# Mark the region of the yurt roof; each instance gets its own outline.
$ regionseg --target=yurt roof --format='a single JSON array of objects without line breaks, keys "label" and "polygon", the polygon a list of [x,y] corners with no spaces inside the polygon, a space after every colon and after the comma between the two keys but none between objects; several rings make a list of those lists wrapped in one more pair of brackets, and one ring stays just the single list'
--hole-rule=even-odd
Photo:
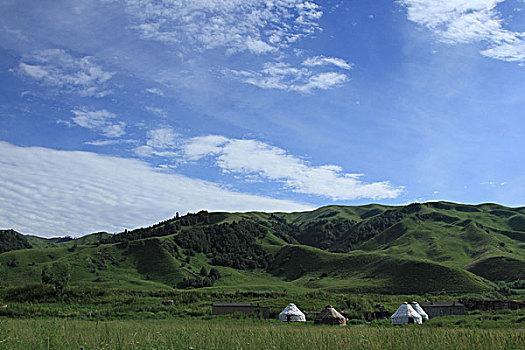
[{"label": "yurt roof", "polygon": [[424,318],[428,320],[428,315],[417,302],[416,303],[415,301],[410,304],[418,314],[419,314]]},{"label": "yurt roof", "polygon": [[405,303],[401,304],[394,314],[390,317],[392,318],[411,317],[411,318],[420,319],[422,318],[420,314],[416,311],[414,309],[412,306],[405,302]]},{"label": "yurt roof", "polygon": [[279,314],[282,315],[298,315],[296,316],[303,315],[304,317],[304,314],[295,304],[291,303],[286,306],[286,308]]},{"label": "yurt roof", "polygon": [[321,311],[317,317],[320,318],[330,318],[345,319],[346,321],[346,318],[342,315],[330,305],[328,305]]}]

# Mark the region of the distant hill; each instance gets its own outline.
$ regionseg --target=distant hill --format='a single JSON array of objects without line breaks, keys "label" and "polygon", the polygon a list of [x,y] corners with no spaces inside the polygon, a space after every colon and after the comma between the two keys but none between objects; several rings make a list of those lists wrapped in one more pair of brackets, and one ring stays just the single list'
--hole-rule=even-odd
[{"label": "distant hill", "polygon": [[26,235],[25,237],[32,247],[37,248],[45,248],[58,247],[66,245],[73,245],[75,244],[80,245],[93,244],[101,241],[110,237],[111,237],[111,234],[104,232],[99,232],[86,235],[81,237],[75,238],[69,237],[71,236],[61,237],[47,238],[31,235]]},{"label": "distant hill", "polygon": [[525,208],[510,208],[495,204],[467,205],[445,202],[433,202],[404,206],[386,206],[374,204],[362,206],[326,206],[313,211],[292,213],[209,213],[204,211],[170,219],[149,227],[126,231],[115,235],[96,233],[73,240],[65,238],[58,239],[26,238],[33,248],[0,253],[0,264],[11,263],[9,277],[12,286],[39,282],[42,268],[57,261],[70,264],[73,284],[142,289],[201,288],[294,288],[302,290],[327,290],[351,292],[404,293],[462,293],[491,291],[496,287],[492,282],[525,279]]}]

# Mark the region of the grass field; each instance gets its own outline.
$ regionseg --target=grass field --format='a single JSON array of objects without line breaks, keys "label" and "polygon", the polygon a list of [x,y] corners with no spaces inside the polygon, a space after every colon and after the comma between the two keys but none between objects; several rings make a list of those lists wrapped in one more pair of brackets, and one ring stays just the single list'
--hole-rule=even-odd
[{"label": "grass field", "polygon": [[209,320],[186,319],[96,322],[90,321],[55,320],[5,320],[0,322],[0,349],[169,349],[372,349],[500,349],[519,350],[525,347],[525,328],[507,329],[457,329],[410,326],[401,327],[348,326],[344,327],[316,326],[308,324],[284,324],[259,320],[237,320],[231,319]]}]

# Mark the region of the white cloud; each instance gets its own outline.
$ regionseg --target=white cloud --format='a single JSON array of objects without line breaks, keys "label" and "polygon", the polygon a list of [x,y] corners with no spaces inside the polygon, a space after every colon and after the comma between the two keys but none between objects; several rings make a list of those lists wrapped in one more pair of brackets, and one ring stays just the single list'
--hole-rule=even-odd
[{"label": "white cloud", "polygon": [[448,1],[434,0],[398,0],[398,2],[406,6],[408,10],[408,19],[422,25],[434,32],[439,40],[448,44],[469,43],[481,43],[486,47],[480,52],[485,56],[505,61],[516,62],[523,62],[525,57],[525,33],[508,30],[503,27],[504,22],[496,6],[505,0],[452,0]]},{"label": "white cloud", "polygon": [[140,157],[146,158],[155,156],[162,157],[167,157],[171,158],[176,157],[180,154],[171,150],[178,146],[180,141],[180,135],[174,132],[171,128],[167,127],[168,128],[160,128],[147,131],[147,137],[146,144],[135,148],[134,153]]},{"label": "white cloud", "polygon": [[290,91],[296,91],[304,93],[309,93],[317,89],[324,90],[340,86],[343,83],[348,80],[347,74],[337,72],[317,72],[307,68],[299,68],[293,67],[286,63],[280,62],[275,63],[266,63],[260,72],[254,71],[231,71],[232,74],[246,83],[265,89],[274,89]]},{"label": "white cloud", "polygon": [[339,68],[349,70],[351,69],[353,65],[340,58],[332,57],[318,56],[314,56],[316,57],[310,57],[305,60],[302,64],[309,67],[329,65],[333,65]]},{"label": "white cloud", "polygon": [[225,144],[229,142],[229,139],[225,137],[217,135],[210,135],[208,136],[203,136],[195,137],[185,142],[183,146],[184,155],[186,159],[190,160],[197,160],[209,155],[215,155],[221,152]]},{"label": "white cloud", "polygon": [[150,106],[146,106],[145,109],[149,112],[156,115],[163,117],[166,117],[167,115],[167,113],[161,108]]},{"label": "white cloud", "polygon": [[161,90],[157,88],[149,88],[145,90],[146,92],[157,95],[163,97],[165,96],[164,92]]},{"label": "white cloud", "polygon": [[0,199],[2,203],[0,218],[0,227],[11,228],[26,233],[33,233],[51,236],[69,234],[74,235],[100,231],[115,231],[147,225],[173,216],[175,212],[197,211],[203,209],[214,211],[290,211],[307,210],[312,208],[295,202],[233,192],[212,183],[154,169],[138,160],[98,155],[90,152],[62,151],[36,147],[23,148],[0,141],[0,165],[2,169],[0,173]]},{"label": "white cloud", "polygon": [[313,1],[299,0],[223,0],[219,1],[201,0],[188,1],[184,0],[125,0],[127,11],[132,17],[134,22],[133,28],[139,32],[142,38],[176,44],[189,50],[203,50],[219,48],[223,48],[230,53],[246,51],[256,54],[262,54],[275,51],[279,48],[286,47],[300,38],[320,30],[318,21],[322,14],[320,7]]},{"label": "white cloud", "polygon": [[291,89],[303,92],[308,93],[315,89],[326,90],[335,87],[339,86],[343,83],[348,79],[346,75],[341,73],[331,72],[327,72],[325,73],[321,73],[310,76],[305,84],[299,85],[293,85]]},{"label": "white cloud", "polygon": [[361,181],[362,174],[354,174],[344,173],[340,167],[335,165],[313,166],[281,149],[256,140],[231,139],[215,135],[187,139],[182,148],[183,155],[189,160],[196,160],[206,157],[215,157],[216,165],[224,171],[244,175],[252,182],[256,178],[283,182],[286,188],[294,192],[329,197],[335,200],[352,200],[363,198],[381,199],[386,198],[395,198],[402,192],[402,188],[392,186],[388,181],[368,183]]},{"label": "white cloud", "polygon": [[94,57],[88,56],[78,58],[72,56],[65,51],[60,49],[49,49],[40,51],[23,57],[16,70],[21,74],[29,77],[45,85],[55,88],[59,91],[65,93],[73,92],[83,96],[88,96],[101,97],[109,93],[107,86],[108,81],[112,78],[115,73],[105,71],[94,62]]},{"label": "white cloud", "polygon": [[521,63],[525,62],[525,40],[520,42],[512,43],[504,43],[500,44],[488,49],[481,51],[482,55],[492,58],[509,62],[517,62]]},{"label": "white cloud", "polygon": [[148,140],[147,138],[147,145],[154,148],[164,149],[173,147],[177,145],[177,139],[180,135],[176,133],[170,128],[161,128],[157,129],[151,130],[147,133]]},{"label": "white cloud", "polygon": [[120,137],[127,133],[125,132],[126,122],[120,122],[114,123],[110,120],[116,117],[117,115],[106,110],[100,110],[92,111],[85,107],[82,107],[71,111],[75,115],[72,119],[75,124],[82,127],[100,132],[107,137]]},{"label": "white cloud", "polygon": [[[322,30],[319,21],[323,14],[318,1],[306,0],[222,0],[218,1],[204,0],[189,1],[185,0],[122,0],[133,23],[131,27],[140,33],[141,38],[176,45],[180,55],[191,57],[197,52],[208,50],[221,50],[227,54],[246,53],[257,55],[270,55],[272,62],[267,62],[261,70],[250,71],[238,69],[224,70],[244,82],[265,89],[275,89],[308,93],[316,89],[324,90],[340,86],[348,79],[345,73],[322,70],[321,67],[348,70],[353,66],[341,58],[317,56],[306,59],[302,65],[290,62],[290,47],[300,40]],[[279,60],[278,64],[272,60]]]}]

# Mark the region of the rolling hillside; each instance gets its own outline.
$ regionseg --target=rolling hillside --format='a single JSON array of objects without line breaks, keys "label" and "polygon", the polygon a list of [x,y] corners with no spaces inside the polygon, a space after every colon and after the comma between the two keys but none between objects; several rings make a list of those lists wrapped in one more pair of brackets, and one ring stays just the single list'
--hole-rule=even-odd
[{"label": "rolling hillside", "polygon": [[434,202],[397,207],[377,205],[355,206],[328,206],[310,212],[290,213],[213,213],[201,212],[167,220],[150,227],[126,231],[116,235],[97,233],[76,239],[64,238],[47,239],[2,231],[0,262],[6,280],[11,287],[40,283],[43,267],[66,263],[71,269],[71,284],[132,289],[208,288],[223,289],[244,287],[262,289],[295,288],[301,290],[317,290],[398,294],[407,293],[461,293],[489,291],[495,289],[492,282],[525,279],[525,208],[509,208],[493,204],[472,206],[445,202]]}]

